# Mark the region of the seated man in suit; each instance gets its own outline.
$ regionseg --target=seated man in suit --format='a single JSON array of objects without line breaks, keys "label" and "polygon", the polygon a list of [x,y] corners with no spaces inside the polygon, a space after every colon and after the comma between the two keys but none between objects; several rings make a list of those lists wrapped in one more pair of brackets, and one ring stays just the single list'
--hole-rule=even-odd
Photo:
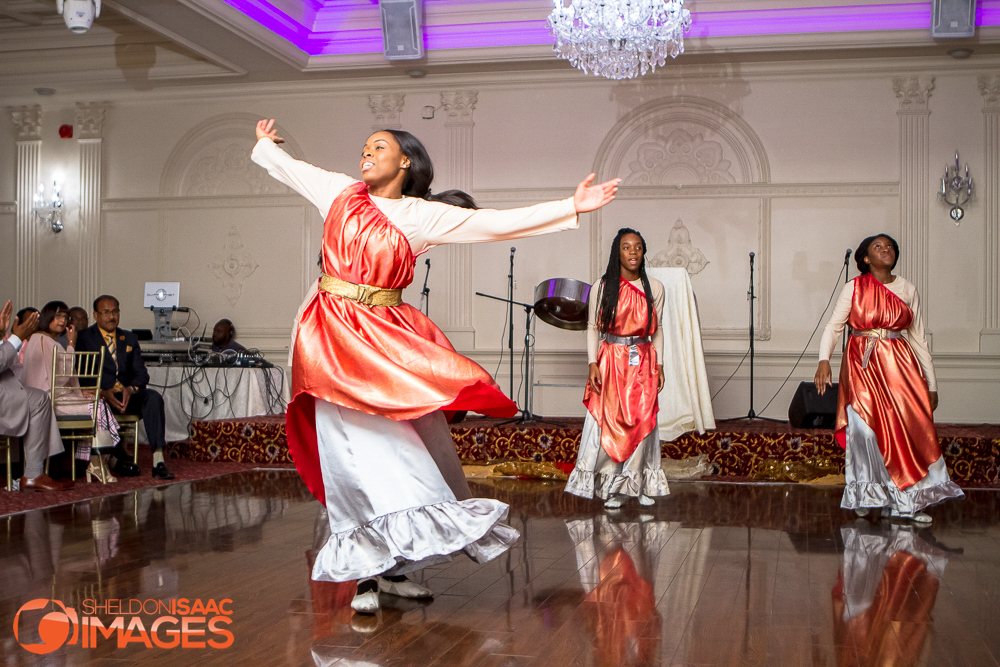
[{"label": "seated man in suit", "polygon": [[[44,462],[47,457],[63,453],[64,449],[49,395],[41,390],[23,386],[14,375],[12,369],[22,343],[36,330],[39,314],[36,310],[25,314],[15,322],[11,335],[0,343],[0,435],[22,437],[25,456],[24,469],[19,488],[23,491],[59,491],[73,488],[72,481],[57,481],[44,474]],[[0,311],[0,336],[5,334],[11,318],[12,306],[9,299]]]},{"label": "seated man in suit", "polygon": [[213,338],[212,351],[219,353],[229,350],[236,352],[241,352],[246,349],[234,340],[235,336],[235,328],[229,319],[221,319],[215,325],[213,331]]},{"label": "seated man in suit", "polygon": [[[137,336],[131,331],[118,328],[120,317],[119,301],[114,296],[101,295],[94,302],[94,324],[78,333],[76,350],[99,351],[102,346],[106,348],[104,365],[100,386],[100,395],[116,412],[141,416],[153,454],[152,477],[160,479],[173,479],[174,477],[165,464],[163,453],[165,442],[165,422],[163,398],[159,393],[147,387],[149,376],[142,359]],[[134,476],[139,474],[138,466],[130,462],[120,442],[113,452],[115,460],[113,471],[124,476]]]}]

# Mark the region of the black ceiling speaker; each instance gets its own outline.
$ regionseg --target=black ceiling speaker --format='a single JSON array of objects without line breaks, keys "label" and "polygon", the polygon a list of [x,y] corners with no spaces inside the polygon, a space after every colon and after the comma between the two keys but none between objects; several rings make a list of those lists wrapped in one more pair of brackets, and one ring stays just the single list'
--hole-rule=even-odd
[{"label": "black ceiling speaker", "polygon": [[933,8],[931,34],[933,38],[969,38],[975,36],[975,0],[933,0]]},{"label": "black ceiling speaker", "polygon": [[381,15],[385,60],[410,60],[422,58],[424,54],[423,43],[421,8],[420,0],[379,0]]}]

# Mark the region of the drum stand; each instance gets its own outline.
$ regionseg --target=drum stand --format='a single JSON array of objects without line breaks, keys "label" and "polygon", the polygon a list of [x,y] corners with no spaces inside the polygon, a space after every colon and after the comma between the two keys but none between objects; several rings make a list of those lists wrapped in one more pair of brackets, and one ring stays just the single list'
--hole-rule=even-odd
[{"label": "drum stand", "polygon": [[[497,424],[498,426],[513,423],[526,426],[543,423],[561,427],[566,425],[560,422],[548,420],[533,414],[533,377],[535,360],[534,355],[534,336],[532,332],[533,317],[535,306],[530,304],[476,292],[476,295],[508,303],[512,309],[515,304],[524,308],[525,314],[525,333],[524,337],[525,357],[524,367],[522,373],[522,381],[525,387],[525,395],[524,406],[520,410],[521,416]],[[511,336],[509,337],[510,359],[513,359],[512,331],[514,323],[510,322]],[[513,400],[513,374],[511,370],[511,396]]]}]

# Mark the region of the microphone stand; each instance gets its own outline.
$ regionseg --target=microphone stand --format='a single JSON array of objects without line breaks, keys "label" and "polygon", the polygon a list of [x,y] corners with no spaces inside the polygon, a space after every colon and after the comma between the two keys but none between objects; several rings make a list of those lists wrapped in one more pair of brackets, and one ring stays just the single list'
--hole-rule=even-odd
[{"label": "microphone stand", "polygon": [[[531,332],[532,322],[532,316],[534,312],[535,306],[531,304],[510,300],[479,292],[475,292],[476,295],[508,303],[512,311],[514,303],[524,308],[525,314],[525,328],[524,343],[525,347],[524,362],[524,368],[522,372],[522,380],[525,385],[525,392],[524,407],[520,408],[520,417],[499,422],[495,425],[500,426],[515,422],[521,425],[526,425],[538,423],[543,423],[563,427],[564,423],[548,420],[533,414],[533,384],[534,350],[533,336]],[[511,399],[516,401],[512,389]],[[511,359],[514,354],[511,350]]]},{"label": "microphone stand", "polygon": [[784,420],[762,417],[757,415],[754,409],[754,388],[755,378],[754,365],[755,347],[754,300],[756,299],[754,281],[754,266],[755,252],[749,252],[750,270],[750,279],[748,291],[748,297],[750,304],[749,311],[750,315],[749,326],[750,349],[749,353],[750,361],[750,383],[749,410],[746,419],[751,422],[754,419],[780,422]]},{"label": "microphone stand", "polygon": [[509,383],[510,391],[509,395],[510,399],[516,402],[516,398],[514,394],[514,371],[513,348],[514,325],[513,324],[513,295],[514,283],[513,279],[515,246],[510,248],[510,260],[508,280],[508,293],[507,300],[509,309],[508,316],[508,321],[509,325],[508,332],[509,368]]},{"label": "microphone stand", "polygon": [[[853,249],[848,248],[845,255],[844,262],[845,286],[849,281],[849,262],[852,250]],[[850,325],[847,325],[844,330],[842,344],[842,352],[846,351],[848,341]]]},{"label": "microphone stand", "polygon": [[749,302],[749,336],[750,350],[749,354],[750,358],[750,384],[748,420],[754,420],[757,416],[754,410],[754,367],[755,343],[754,312],[755,289],[754,284],[754,263],[755,253],[751,251],[749,254],[750,272],[749,288],[747,293]]},{"label": "microphone stand", "polygon": [[427,284],[428,282],[429,274],[431,263],[429,258],[425,260],[426,266],[426,272],[422,290],[420,294],[420,298],[418,310],[423,311],[425,315],[429,316],[429,294],[430,290]]}]

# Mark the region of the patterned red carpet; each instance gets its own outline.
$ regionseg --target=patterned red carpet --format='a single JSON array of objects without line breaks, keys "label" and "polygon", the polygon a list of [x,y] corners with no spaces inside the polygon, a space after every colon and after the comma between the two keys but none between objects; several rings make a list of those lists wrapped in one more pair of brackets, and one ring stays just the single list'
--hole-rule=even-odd
[{"label": "patterned red carpet", "polygon": [[[828,459],[842,471],[844,451],[835,443],[832,431],[820,429],[794,429],[786,423],[757,420],[738,419],[719,422],[716,430],[704,434],[690,433],[662,445],[663,456],[679,460],[706,453],[713,464],[715,478],[747,479],[763,460],[794,462],[817,457]],[[582,429],[582,419],[558,418],[556,424],[544,423],[520,424],[485,418],[474,418],[452,426],[452,433],[462,460],[483,462],[504,459],[559,463],[575,462]],[[182,455],[197,461],[248,462],[264,465],[291,463],[285,440],[283,417],[278,416],[194,423],[192,440],[181,445]],[[938,435],[948,468],[956,482],[965,487],[1000,487],[1000,425],[963,425],[939,424]]]}]

